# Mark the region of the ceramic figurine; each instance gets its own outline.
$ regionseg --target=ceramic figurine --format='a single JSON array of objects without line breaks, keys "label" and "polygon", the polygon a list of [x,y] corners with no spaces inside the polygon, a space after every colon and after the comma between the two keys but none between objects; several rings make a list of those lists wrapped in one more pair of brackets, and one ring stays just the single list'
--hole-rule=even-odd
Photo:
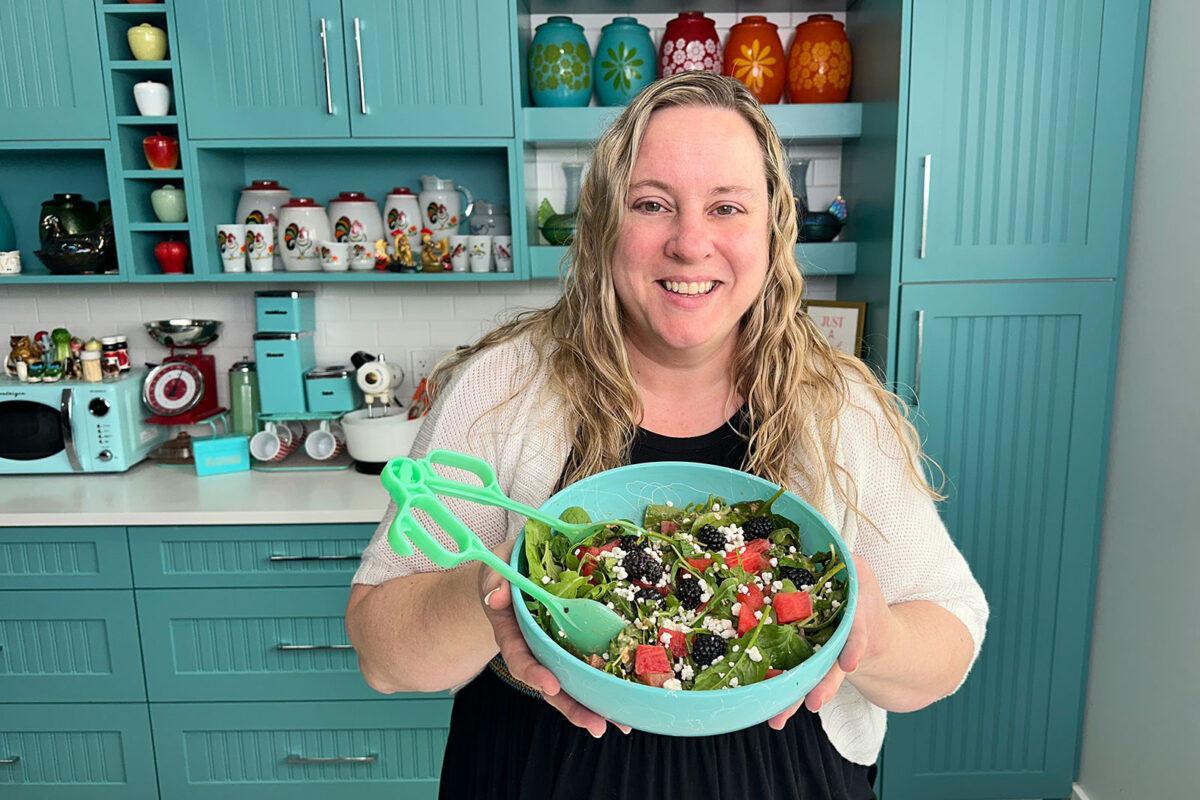
[{"label": "ceramic figurine", "polygon": [[64,328],[56,328],[51,333],[51,339],[54,351],[53,360],[64,364],[70,358],[70,347],[71,337],[69,331]]},{"label": "ceramic figurine", "polygon": [[29,364],[39,361],[41,356],[40,348],[33,344],[27,335],[11,335],[10,340],[10,352],[5,362],[6,373],[11,376],[18,376],[18,364]]},{"label": "ceramic figurine", "polygon": [[375,270],[386,270],[389,264],[389,258],[387,246],[384,239],[377,239],[374,244]]},{"label": "ceramic figurine", "polygon": [[411,271],[415,271],[415,265],[414,258],[409,237],[404,232],[402,229],[396,229],[392,234],[395,240],[394,256],[393,263],[395,271],[407,272]]},{"label": "ceramic figurine", "polygon": [[421,232],[422,251],[421,252],[421,263],[423,272],[436,272],[441,271],[440,256],[440,251],[435,245],[433,239],[433,231],[427,228],[423,228]]},{"label": "ceramic figurine", "polygon": [[451,259],[450,248],[450,243],[449,239],[442,239],[436,244],[441,255],[440,262],[443,270],[448,272],[453,271],[453,267]]},{"label": "ceramic figurine", "polygon": [[28,382],[33,383],[40,383],[44,374],[46,368],[43,362],[38,361],[27,365]]},{"label": "ceramic figurine", "polygon": [[47,383],[59,381],[63,376],[64,368],[62,362],[55,361],[44,367],[42,381]]}]

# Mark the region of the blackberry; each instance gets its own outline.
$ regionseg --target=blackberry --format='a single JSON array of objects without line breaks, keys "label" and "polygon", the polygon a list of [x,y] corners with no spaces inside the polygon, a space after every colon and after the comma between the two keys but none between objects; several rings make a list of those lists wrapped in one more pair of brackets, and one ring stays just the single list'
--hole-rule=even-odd
[{"label": "blackberry", "polygon": [[746,521],[742,527],[744,539],[748,542],[753,540],[762,539],[767,539],[775,529],[774,521],[768,517],[756,517]]},{"label": "blackberry", "polygon": [[701,596],[704,591],[700,581],[691,576],[690,573],[681,572],[675,588],[675,593],[683,609],[692,610],[698,607],[701,603]]},{"label": "blackberry", "polygon": [[662,607],[664,603],[664,598],[658,590],[650,588],[641,588],[634,594],[634,600],[635,604],[644,604]]},{"label": "blackberry", "polygon": [[695,538],[712,551],[723,551],[726,543],[725,536],[713,526],[709,524],[705,524],[698,529],[695,534]]},{"label": "blackberry", "polygon": [[633,534],[619,536],[619,547],[627,553],[631,552],[637,546],[640,536]]},{"label": "blackberry", "polygon": [[815,586],[817,581],[810,571],[801,567],[784,566],[780,568],[782,578],[790,580],[798,589],[803,586]]},{"label": "blackberry", "polygon": [[692,643],[692,656],[698,666],[702,668],[708,667],[720,657],[724,656],[727,651],[727,645],[724,639],[717,635],[706,633],[701,633],[696,635]]},{"label": "blackberry", "polygon": [[626,571],[628,580],[640,580],[644,582],[653,584],[658,582],[663,575],[662,566],[643,549],[635,548],[622,559],[621,565]]}]

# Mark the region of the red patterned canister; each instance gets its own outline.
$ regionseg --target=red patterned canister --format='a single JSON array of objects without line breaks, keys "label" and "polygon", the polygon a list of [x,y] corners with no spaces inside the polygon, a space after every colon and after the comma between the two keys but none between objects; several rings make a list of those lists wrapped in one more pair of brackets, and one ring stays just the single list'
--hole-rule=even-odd
[{"label": "red patterned canister", "polygon": [[715,23],[701,12],[683,12],[667,24],[663,37],[659,57],[659,76],[663,77],[681,72],[697,70],[720,74],[722,67],[722,56]]}]

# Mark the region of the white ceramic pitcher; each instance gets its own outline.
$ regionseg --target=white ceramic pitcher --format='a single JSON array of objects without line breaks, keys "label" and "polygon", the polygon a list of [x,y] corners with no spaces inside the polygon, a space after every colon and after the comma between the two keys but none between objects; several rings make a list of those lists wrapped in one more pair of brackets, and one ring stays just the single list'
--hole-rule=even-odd
[{"label": "white ceramic pitcher", "polygon": [[[455,184],[453,180],[441,179],[434,175],[423,175],[421,179],[423,188],[419,196],[422,225],[432,231],[434,241],[439,241],[459,232],[460,223],[471,214],[474,204],[471,193],[466,187]],[[459,191],[466,197],[467,205],[464,211],[460,205]]]}]

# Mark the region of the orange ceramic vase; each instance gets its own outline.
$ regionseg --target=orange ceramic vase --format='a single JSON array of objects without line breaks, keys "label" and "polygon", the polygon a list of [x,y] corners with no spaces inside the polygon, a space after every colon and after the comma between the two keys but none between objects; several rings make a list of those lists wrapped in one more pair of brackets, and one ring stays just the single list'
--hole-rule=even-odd
[{"label": "orange ceramic vase", "polygon": [[792,103],[833,103],[846,101],[850,85],[852,70],[851,52],[843,24],[828,14],[810,15],[807,21],[798,25],[788,58],[787,82],[789,98]]},{"label": "orange ceramic vase", "polygon": [[785,85],[784,58],[783,46],[775,25],[762,16],[748,16],[731,28],[725,47],[723,61],[723,75],[731,76],[744,83],[762,104],[778,103],[782,97]]}]

